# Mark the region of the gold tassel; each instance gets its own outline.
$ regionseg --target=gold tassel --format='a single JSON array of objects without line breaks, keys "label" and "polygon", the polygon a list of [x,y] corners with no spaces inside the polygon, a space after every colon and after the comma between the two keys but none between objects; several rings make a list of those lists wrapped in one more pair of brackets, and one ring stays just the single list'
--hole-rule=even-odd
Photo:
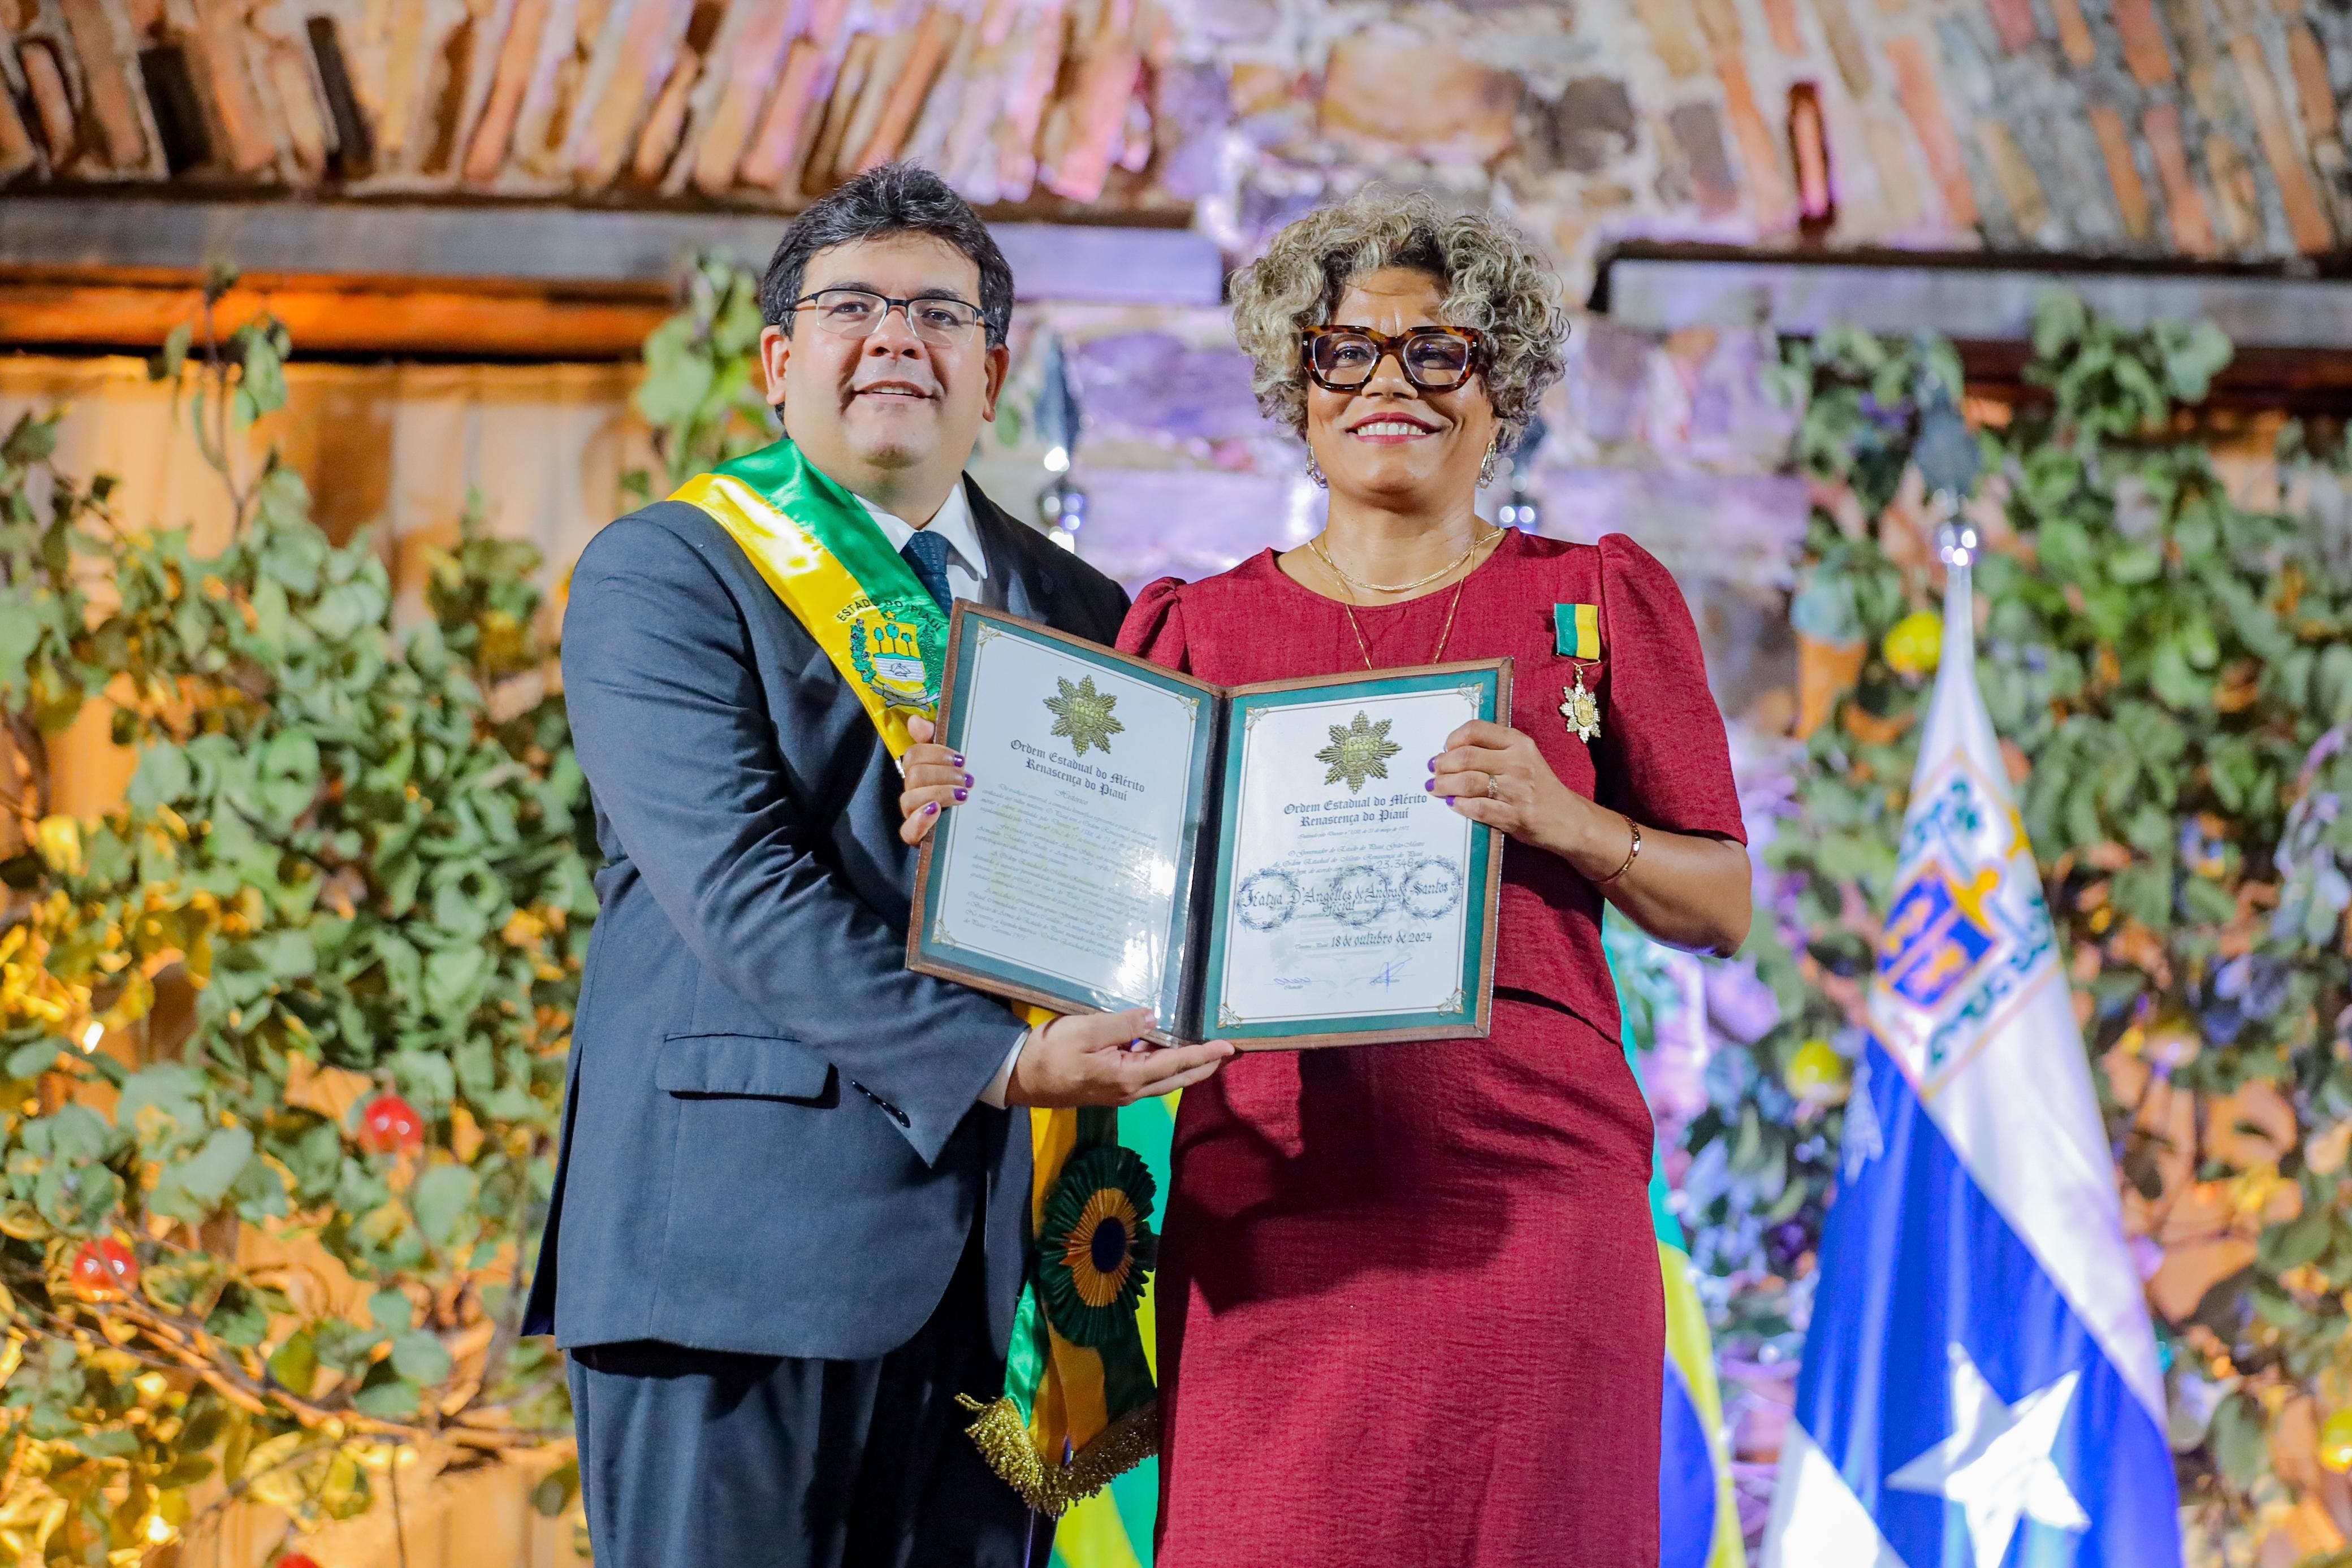
[{"label": "gold tassel", "polygon": [[1016,1406],[1008,1396],[984,1405],[968,1396],[958,1396],[961,1406],[980,1415],[966,1430],[992,1469],[1015,1490],[1033,1511],[1056,1520],[1074,1504],[1096,1493],[1158,1451],[1159,1421],[1156,1400],[1129,1411],[1104,1429],[1066,1465],[1049,1468],[1038,1454]]}]

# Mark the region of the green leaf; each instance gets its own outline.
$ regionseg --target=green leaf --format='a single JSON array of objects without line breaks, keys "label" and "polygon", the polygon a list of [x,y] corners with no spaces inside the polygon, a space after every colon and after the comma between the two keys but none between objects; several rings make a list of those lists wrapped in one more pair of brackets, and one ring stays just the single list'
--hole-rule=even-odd
[{"label": "green leaf", "polygon": [[216,1209],[255,1151],[252,1134],[242,1126],[221,1128],[210,1135],[197,1154],[185,1160],[166,1166],[151,1197],[151,1206],[156,1212],[198,1223]]},{"label": "green leaf", "polygon": [[2185,402],[2201,402],[2208,393],[2212,378],[2229,364],[2235,353],[2228,336],[2210,320],[2199,320],[2189,328],[2186,338],[2168,344],[2163,363],[2172,396]]},{"label": "green leaf", "polygon": [[409,1331],[414,1322],[414,1304],[404,1292],[393,1289],[375,1292],[369,1298],[370,1319],[383,1332],[396,1336]]},{"label": "green leaf", "polygon": [[2321,652],[2314,676],[2313,703],[2325,721],[2335,726],[2352,722],[2352,645],[2338,641]]},{"label": "green leaf", "polygon": [[2164,562],[2161,551],[2153,546],[2128,545],[2115,551],[2107,558],[2106,571],[2110,580],[2119,584],[2137,585],[2153,581],[2162,574]]},{"label": "green leaf", "polygon": [[2282,1272],[2316,1260],[2326,1249],[2332,1236],[2332,1220],[2329,1209],[2315,1205],[2307,1207],[2294,1221],[2265,1230],[2260,1240],[2263,1265],[2273,1272]]},{"label": "green leaf", "polygon": [[7,1058],[6,1074],[9,1079],[21,1082],[35,1079],[53,1066],[64,1042],[52,1038],[37,1040],[16,1048]]},{"label": "green leaf", "polygon": [[0,440],[0,461],[13,465],[31,465],[47,461],[55,453],[58,438],[58,416],[55,413],[39,417],[26,412],[20,415],[5,440]]},{"label": "green leaf", "polygon": [[160,741],[150,744],[143,751],[127,792],[131,805],[145,812],[185,800],[194,789],[194,778],[186,753],[175,745]]},{"label": "green leaf", "polygon": [[239,1284],[232,1283],[225,1291],[205,1321],[206,1331],[231,1345],[248,1347],[259,1344],[267,1333],[269,1321],[267,1310],[257,1297]]},{"label": "green leaf", "polygon": [[417,1385],[397,1375],[388,1361],[376,1365],[361,1389],[353,1395],[352,1405],[363,1414],[388,1420],[400,1420],[414,1416],[419,1408],[423,1389]]},{"label": "green leaf", "polygon": [[318,1364],[315,1338],[310,1330],[304,1328],[291,1336],[269,1358],[268,1364],[270,1375],[283,1386],[299,1397],[307,1397],[316,1381]]},{"label": "green leaf", "polygon": [[151,382],[175,382],[182,371],[193,338],[193,323],[183,322],[169,332],[160,351],[148,361],[147,373]]},{"label": "green leaf", "polygon": [[470,1167],[455,1165],[441,1165],[427,1169],[418,1178],[410,1195],[410,1207],[424,1235],[437,1248],[450,1245],[476,1202],[478,1181]]},{"label": "green leaf", "polygon": [[394,1368],[404,1377],[428,1387],[438,1385],[449,1376],[453,1364],[448,1352],[437,1337],[429,1332],[414,1331],[395,1335],[390,1358]]},{"label": "green leaf", "polygon": [[531,1500],[534,1510],[543,1517],[551,1519],[560,1517],[568,1511],[580,1490],[578,1462],[573,1458],[548,1475],[534,1488]]},{"label": "green leaf", "polygon": [[2267,1443],[2260,1404],[2243,1394],[2231,1394],[2215,1409],[2210,1435],[2215,1459],[2231,1484],[2242,1490],[2252,1485],[2267,1469]]},{"label": "green leaf", "polygon": [[48,620],[29,605],[16,599],[0,599],[0,679],[13,687],[19,677],[6,672],[21,672],[28,665],[47,627]]},{"label": "green leaf", "polygon": [[478,998],[480,987],[495,961],[490,950],[481,945],[446,948],[430,955],[425,965],[423,999],[429,1012],[454,1021],[470,1011]]}]

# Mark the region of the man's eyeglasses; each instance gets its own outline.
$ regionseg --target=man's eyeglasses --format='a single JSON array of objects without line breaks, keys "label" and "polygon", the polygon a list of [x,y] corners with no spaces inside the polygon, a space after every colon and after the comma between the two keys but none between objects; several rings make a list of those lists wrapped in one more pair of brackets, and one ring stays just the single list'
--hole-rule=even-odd
[{"label": "man's eyeglasses", "polygon": [[1302,360],[1310,378],[1326,389],[1339,392],[1359,391],[1373,378],[1381,360],[1393,354],[1409,382],[1423,392],[1442,392],[1458,388],[1483,367],[1486,355],[1485,337],[1473,329],[1434,326],[1419,327],[1392,337],[1357,327],[1323,326],[1306,329],[1302,334]]},{"label": "man's eyeglasses", "polygon": [[953,297],[896,298],[861,288],[834,287],[817,291],[794,301],[793,309],[813,309],[819,329],[835,335],[855,339],[870,337],[893,308],[902,311],[912,331],[919,340],[942,347],[961,346],[984,319],[981,308]]}]

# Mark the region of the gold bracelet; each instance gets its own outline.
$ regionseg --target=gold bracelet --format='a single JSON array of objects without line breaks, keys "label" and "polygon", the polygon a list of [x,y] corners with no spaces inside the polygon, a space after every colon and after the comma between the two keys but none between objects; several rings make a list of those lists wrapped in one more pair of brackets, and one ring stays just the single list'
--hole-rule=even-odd
[{"label": "gold bracelet", "polygon": [[1631,843],[1626,857],[1617,869],[1607,876],[1596,879],[1595,886],[1603,886],[1616,882],[1625,874],[1640,853],[1642,846],[1642,836],[1640,827],[1631,818],[1626,818],[1631,835]]}]

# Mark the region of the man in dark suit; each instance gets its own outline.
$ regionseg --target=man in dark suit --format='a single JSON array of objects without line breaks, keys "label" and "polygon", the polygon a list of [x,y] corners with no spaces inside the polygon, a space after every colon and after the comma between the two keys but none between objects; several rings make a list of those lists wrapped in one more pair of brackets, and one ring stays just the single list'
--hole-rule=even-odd
[{"label": "man in dark suit", "polygon": [[[1117,1104],[1199,1081],[1230,1052],[1225,1045],[1129,1051],[1145,1015],[1072,1016],[1027,1031],[1000,1000],[904,968],[912,856],[899,838],[899,773],[857,694],[724,527],[698,507],[674,500],[646,507],[600,531],[575,569],[562,644],[567,700],[606,862],[574,1034],[562,1155],[526,1324],[568,1350],[590,1535],[600,1568],[1009,1568],[1043,1562],[1050,1535],[964,1438],[956,1395],[999,1395],[1026,1240],[1031,1178],[1026,1105]],[[896,165],[858,177],[793,223],[762,282],[767,388],[802,458],[851,493],[937,601],[965,596],[1102,643],[1113,640],[1128,601],[1117,585],[1001,511],[961,473],[1006,377],[1013,279],[985,225],[932,173]]]}]

